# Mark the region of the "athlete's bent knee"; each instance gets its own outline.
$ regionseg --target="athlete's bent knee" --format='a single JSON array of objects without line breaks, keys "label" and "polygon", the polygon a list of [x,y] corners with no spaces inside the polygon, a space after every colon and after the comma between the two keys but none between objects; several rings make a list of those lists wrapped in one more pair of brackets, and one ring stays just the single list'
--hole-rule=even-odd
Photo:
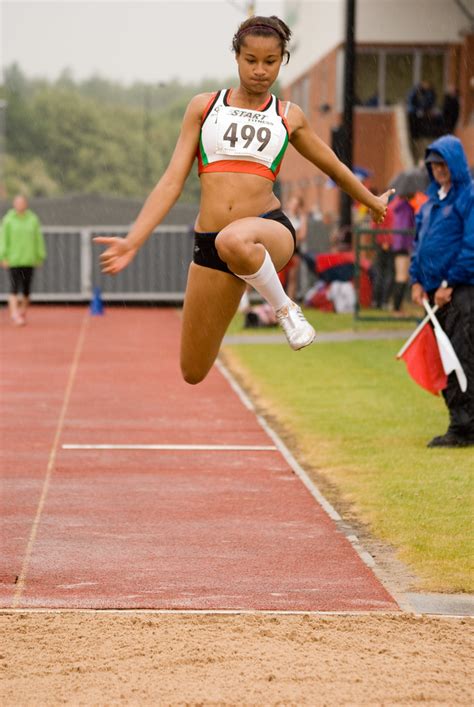
[{"label": "athlete's bent knee", "polygon": [[216,236],[215,242],[215,246],[219,256],[224,262],[228,262],[229,259],[232,259],[236,256],[241,256],[246,247],[245,243],[236,231],[231,228],[227,227]]},{"label": "athlete's bent knee", "polygon": [[196,385],[203,381],[207,377],[208,370],[196,369],[197,368],[188,367],[181,363],[181,370],[182,376],[185,382],[191,385]]}]

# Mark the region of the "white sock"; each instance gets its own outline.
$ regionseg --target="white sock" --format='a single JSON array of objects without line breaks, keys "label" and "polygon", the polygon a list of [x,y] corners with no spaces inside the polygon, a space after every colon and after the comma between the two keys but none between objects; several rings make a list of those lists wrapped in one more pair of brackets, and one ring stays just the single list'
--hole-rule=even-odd
[{"label": "white sock", "polygon": [[287,305],[290,301],[282,286],[272,261],[266,249],[263,263],[256,273],[249,275],[242,275],[234,274],[252,286],[276,311]]}]

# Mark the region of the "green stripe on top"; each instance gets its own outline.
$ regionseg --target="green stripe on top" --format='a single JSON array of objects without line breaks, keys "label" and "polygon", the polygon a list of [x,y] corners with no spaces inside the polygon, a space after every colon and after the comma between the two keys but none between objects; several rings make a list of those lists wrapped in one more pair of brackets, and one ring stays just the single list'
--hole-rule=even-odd
[{"label": "green stripe on top", "polygon": [[283,145],[280,151],[273,162],[270,168],[272,172],[275,172],[280,164],[283,158],[283,157],[288,145],[288,134],[285,129],[285,140]]},{"label": "green stripe on top", "polygon": [[200,136],[199,146],[202,163],[203,167],[209,164],[209,160],[204,148],[202,140],[202,133]]}]

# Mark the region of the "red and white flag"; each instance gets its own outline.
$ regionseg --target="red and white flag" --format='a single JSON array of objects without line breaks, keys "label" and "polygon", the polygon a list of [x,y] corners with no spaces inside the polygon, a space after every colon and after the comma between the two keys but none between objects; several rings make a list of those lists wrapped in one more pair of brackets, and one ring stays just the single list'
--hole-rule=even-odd
[{"label": "red and white flag", "polygon": [[[428,302],[424,299],[423,303],[428,314],[410,337],[397,355],[397,359],[403,359],[412,378],[423,388],[436,395],[447,386],[447,376],[454,371],[461,389],[464,393],[467,388],[467,380],[459,360],[448,337],[441,327],[435,315],[438,306],[431,308]],[[431,320],[433,327],[429,325]]]},{"label": "red and white flag", "polygon": [[416,329],[397,355],[397,359],[404,360],[409,374],[416,383],[434,395],[438,395],[447,385],[447,376],[444,370],[436,338],[427,316]]}]

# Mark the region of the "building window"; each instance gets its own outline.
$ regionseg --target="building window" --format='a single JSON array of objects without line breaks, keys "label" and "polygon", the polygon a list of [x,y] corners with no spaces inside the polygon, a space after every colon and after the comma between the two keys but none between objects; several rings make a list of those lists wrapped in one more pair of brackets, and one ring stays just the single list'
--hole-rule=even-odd
[{"label": "building window", "polygon": [[414,58],[412,53],[393,53],[387,52],[386,58],[385,75],[385,105],[395,105],[399,103],[405,103],[408,94],[414,84]]},{"label": "building window", "polygon": [[378,105],[378,91],[379,57],[377,53],[359,53],[356,58],[355,85],[355,101],[357,105]]},{"label": "building window", "polygon": [[357,53],[355,81],[356,104],[364,106],[390,106],[406,102],[407,96],[413,86],[423,80],[429,81],[433,86],[439,101],[444,94],[448,56],[447,52],[441,49],[428,50],[420,48],[410,49],[398,48],[375,48],[359,49]]},{"label": "building window", "polygon": [[439,53],[423,53],[421,57],[421,78],[431,83],[438,99],[438,101],[442,99],[445,91],[445,66],[444,55]]}]

